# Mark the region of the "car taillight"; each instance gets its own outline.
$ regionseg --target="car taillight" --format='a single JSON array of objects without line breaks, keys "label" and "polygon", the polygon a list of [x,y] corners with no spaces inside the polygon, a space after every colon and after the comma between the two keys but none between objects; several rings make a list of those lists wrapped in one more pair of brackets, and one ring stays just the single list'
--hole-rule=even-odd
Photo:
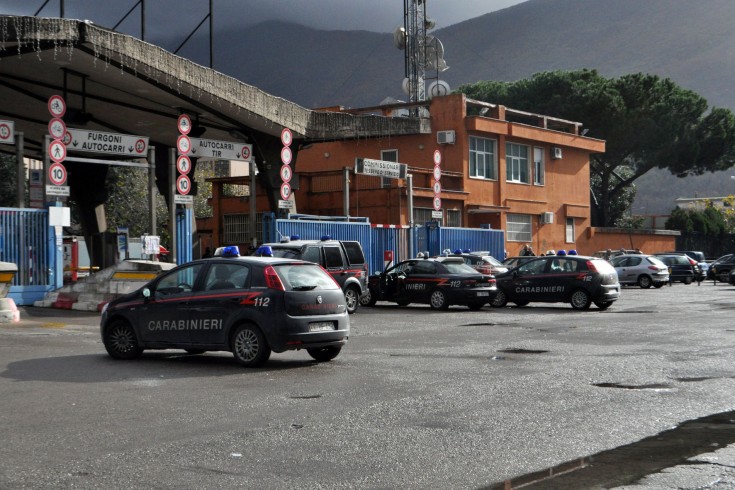
[{"label": "car taillight", "polygon": [[269,265],[264,270],[264,274],[267,287],[271,289],[277,289],[275,290],[285,291],[283,284],[278,275],[273,267]]},{"label": "car taillight", "polygon": [[648,269],[655,271],[664,270],[659,267],[653,265],[649,265],[651,266],[648,266]]},{"label": "car taillight", "polygon": [[694,265],[698,265],[698,262],[693,259],[688,257],[688,259],[691,265],[696,266]]}]

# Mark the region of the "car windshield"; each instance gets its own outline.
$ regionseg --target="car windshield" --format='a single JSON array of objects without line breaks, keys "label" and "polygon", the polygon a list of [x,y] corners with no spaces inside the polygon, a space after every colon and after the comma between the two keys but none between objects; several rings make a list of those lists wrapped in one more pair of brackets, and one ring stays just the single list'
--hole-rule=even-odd
[{"label": "car windshield", "polygon": [[477,272],[475,269],[468,265],[463,262],[445,261],[444,260],[443,265],[447,268],[448,272],[456,274],[469,274],[467,273],[476,274]]},{"label": "car windshield", "polygon": [[287,290],[330,290],[339,289],[339,287],[333,279],[317,264],[288,264],[274,265],[274,268],[283,282]]},{"label": "car windshield", "polygon": [[504,265],[499,261],[493,257],[491,256],[483,256],[483,261],[497,267],[498,266],[504,267]]}]

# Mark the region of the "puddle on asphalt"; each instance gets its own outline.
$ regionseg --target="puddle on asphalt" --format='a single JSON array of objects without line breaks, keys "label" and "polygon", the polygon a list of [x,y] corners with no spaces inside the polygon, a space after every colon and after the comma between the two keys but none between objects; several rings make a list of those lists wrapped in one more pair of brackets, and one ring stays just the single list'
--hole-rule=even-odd
[{"label": "puddle on asphalt", "polygon": [[537,350],[517,348],[507,348],[498,350],[498,352],[506,353],[519,354],[538,354],[547,353],[549,350]]},{"label": "puddle on asphalt", "polygon": [[489,490],[532,488],[551,490],[577,488],[608,488],[633,484],[647,476],[678,465],[702,463],[688,460],[698,455],[712,452],[735,443],[735,411],[729,411],[685,422],[675,428],[627,445],[561,464],[554,467],[492,484],[483,488]]}]

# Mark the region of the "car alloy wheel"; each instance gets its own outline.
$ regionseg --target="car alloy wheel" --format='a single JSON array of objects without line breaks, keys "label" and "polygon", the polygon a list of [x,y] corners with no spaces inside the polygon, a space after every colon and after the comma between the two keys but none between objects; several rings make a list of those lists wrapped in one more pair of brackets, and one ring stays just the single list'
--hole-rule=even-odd
[{"label": "car alloy wheel", "polygon": [[498,289],[497,293],[494,299],[490,303],[492,307],[501,308],[506,306],[507,304],[507,298],[505,294],[502,290]]},{"label": "car alloy wheel", "polygon": [[253,367],[265,363],[270,356],[271,350],[265,338],[260,330],[253,325],[239,325],[235,331],[232,338],[232,352],[237,362],[248,367]]},{"label": "car alloy wheel", "polygon": [[430,305],[432,309],[443,310],[448,309],[449,305],[446,295],[443,291],[439,289],[435,289],[431,294],[430,299]]},{"label": "car alloy wheel", "polygon": [[591,299],[589,293],[582,289],[577,289],[572,293],[571,300],[571,304],[574,309],[579,310],[584,310],[588,309],[591,303]]},{"label": "car alloy wheel", "polygon": [[350,314],[354,313],[357,309],[359,302],[359,294],[356,288],[351,286],[345,290],[344,294],[346,302],[346,308],[348,313]]},{"label": "car alloy wheel", "polygon": [[128,323],[121,320],[117,320],[108,326],[105,331],[104,342],[105,347],[110,356],[116,359],[131,359],[139,357],[142,354],[143,350],[138,343],[134,328]]}]

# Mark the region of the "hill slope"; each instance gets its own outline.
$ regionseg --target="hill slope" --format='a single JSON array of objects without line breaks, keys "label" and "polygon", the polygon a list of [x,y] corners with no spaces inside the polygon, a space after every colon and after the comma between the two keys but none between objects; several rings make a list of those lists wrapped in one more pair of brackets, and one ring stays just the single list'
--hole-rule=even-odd
[{"label": "hill slope", "polygon": [[[530,0],[525,3],[431,32],[444,44],[449,70],[440,75],[453,87],[482,80],[516,80],[543,71],[594,68],[607,77],[643,71],[671,78],[682,87],[692,89],[707,99],[711,105],[735,109],[735,92],[730,87],[735,78],[735,3],[731,0],[708,0],[702,3],[686,0]],[[400,88],[404,73],[403,52],[393,47],[391,34],[357,31],[322,31],[284,22],[268,22],[243,31],[219,33],[217,41],[217,69],[265,91],[309,107],[340,105],[357,107],[376,105],[387,96],[406,99]],[[700,195],[721,195],[735,192],[735,184],[726,172],[681,180],[658,170],[638,181],[639,194],[633,212],[665,213],[672,209],[674,197]],[[200,52],[186,55],[196,59],[207,59],[206,46],[198,45]],[[427,11],[431,18],[431,3]]]}]

